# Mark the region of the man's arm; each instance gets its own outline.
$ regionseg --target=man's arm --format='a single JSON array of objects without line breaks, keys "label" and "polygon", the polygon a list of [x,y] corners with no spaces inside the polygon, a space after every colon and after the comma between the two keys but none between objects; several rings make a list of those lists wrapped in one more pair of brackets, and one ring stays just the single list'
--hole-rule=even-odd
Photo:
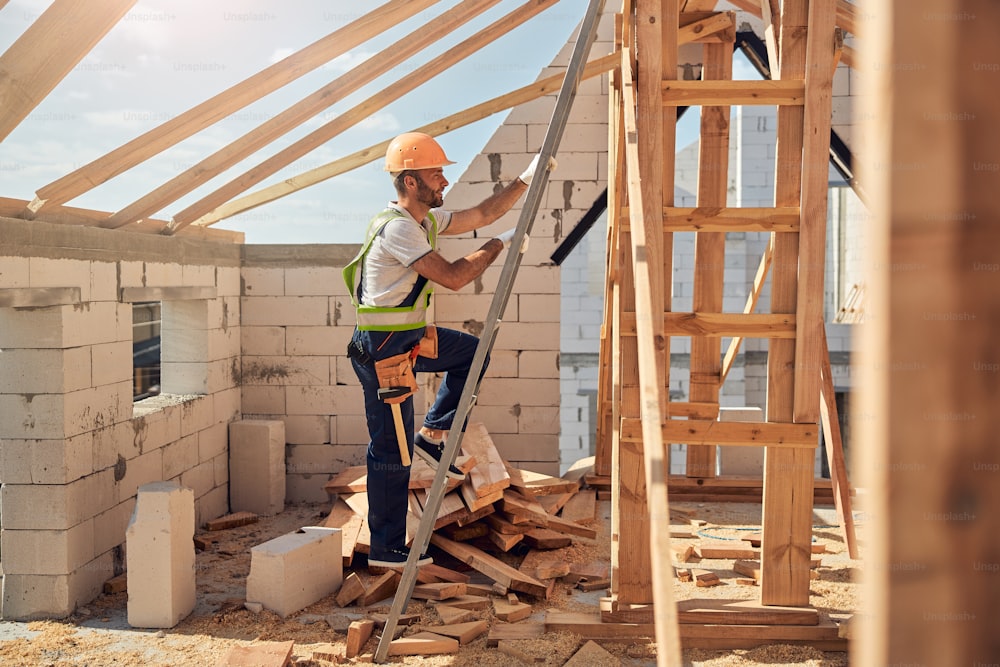
[{"label": "man's arm", "polygon": [[471,231],[491,224],[512,208],[528,187],[522,180],[516,178],[500,191],[492,195],[473,208],[453,212],[450,224],[440,233],[444,235],[455,235]]},{"label": "man's arm", "polygon": [[[451,263],[436,251],[431,251],[413,263],[411,267],[427,279],[451,290],[457,291],[481,275],[499,255],[504,247],[503,241],[492,237],[480,249]],[[456,223],[453,215],[452,226]]]}]

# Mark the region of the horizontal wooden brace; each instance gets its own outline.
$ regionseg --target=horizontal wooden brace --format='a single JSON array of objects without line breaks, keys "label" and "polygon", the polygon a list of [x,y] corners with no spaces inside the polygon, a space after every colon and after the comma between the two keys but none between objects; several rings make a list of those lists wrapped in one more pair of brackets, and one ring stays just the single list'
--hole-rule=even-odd
[{"label": "horizontal wooden brace", "polygon": [[[663,207],[664,232],[798,232],[800,223],[800,211],[798,207],[748,207],[744,208],[714,207],[679,208],[673,207]],[[628,206],[621,208],[620,215],[622,231],[629,231]]]},{"label": "horizontal wooden brace", "polygon": [[[776,423],[772,422],[756,423],[685,420],[670,420],[661,425],[663,442],[674,444],[806,448],[815,448],[818,444],[818,424]],[[620,436],[622,441],[635,442],[642,442],[642,420],[637,418],[622,418]]]},{"label": "horizontal wooden brace", "polygon": [[738,105],[804,105],[804,80],[789,80],[708,80],[704,81],[678,80],[664,81],[662,87],[664,106],[715,106]]},{"label": "horizontal wooden brace", "polygon": [[[795,314],[702,313],[682,312],[669,312],[664,314],[665,334],[669,336],[713,336],[728,337],[737,336],[753,338],[779,338],[790,339],[795,337]],[[634,313],[624,312],[620,314],[620,334],[626,336],[636,336],[636,317]]]}]

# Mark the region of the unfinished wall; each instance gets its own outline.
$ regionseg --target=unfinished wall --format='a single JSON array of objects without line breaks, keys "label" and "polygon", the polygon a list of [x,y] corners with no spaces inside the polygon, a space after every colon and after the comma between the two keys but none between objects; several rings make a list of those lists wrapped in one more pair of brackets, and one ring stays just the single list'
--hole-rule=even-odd
[{"label": "unfinished wall", "polygon": [[[172,479],[194,491],[197,523],[221,515],[228,510],[227,422],[239,417],[239,249],[237,245],[0,218],[0,543],[3,573],[3,618],[60,617],[93,598],[106,580],[122,572],[126,529],[139,485]],[[162,395],[132,405],[132,301],[163,301]]]}]

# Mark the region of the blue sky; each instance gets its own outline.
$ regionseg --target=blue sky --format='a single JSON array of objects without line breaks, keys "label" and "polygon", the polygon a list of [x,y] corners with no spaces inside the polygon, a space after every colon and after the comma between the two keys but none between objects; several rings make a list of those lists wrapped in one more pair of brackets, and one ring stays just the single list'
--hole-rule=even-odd
[{"label": "blue sky", "polygon": [[[141,0],[0,146],[0,196],[31,200],[36,190],[357,18],[377,4],[334,0],[295,0],[287,4],[266,0]],[[588,0],[562,0],[543,13],[264,182],[268,185],[532,82],[565,44],[586,11]],[[74,200],[67,205],[111,211],[119,210],[174,176],[429,21],[458,4],[457,0],[441,1],[406,22]],[[359,241],[368,218],[393,194],[379,164],[371,164],[217,225],[246,232],[248,243],[319,243]],[[281,149],[522,4],[521,0],[502,0],[495,7],[405,63],[155,215],[165,219]],[[454,182],[504,118],[506,111],[441,137],[449,157],[458,163],[447,174]],[[0,49],[6,49],[50,3],[38,0],[13,0],[0,11]]]}]

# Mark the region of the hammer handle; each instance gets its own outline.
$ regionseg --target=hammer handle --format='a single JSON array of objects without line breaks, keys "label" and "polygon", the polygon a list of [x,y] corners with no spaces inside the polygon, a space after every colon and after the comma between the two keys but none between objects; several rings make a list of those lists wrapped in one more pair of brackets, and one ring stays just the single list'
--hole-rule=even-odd
[{"label": "hammer handle", "polygon": [[409,467],[411,464],[406,435],[405,437],[403,422],[400,408],[398,403],[391,403],[391,407],[400,455],[403,466]]}]

